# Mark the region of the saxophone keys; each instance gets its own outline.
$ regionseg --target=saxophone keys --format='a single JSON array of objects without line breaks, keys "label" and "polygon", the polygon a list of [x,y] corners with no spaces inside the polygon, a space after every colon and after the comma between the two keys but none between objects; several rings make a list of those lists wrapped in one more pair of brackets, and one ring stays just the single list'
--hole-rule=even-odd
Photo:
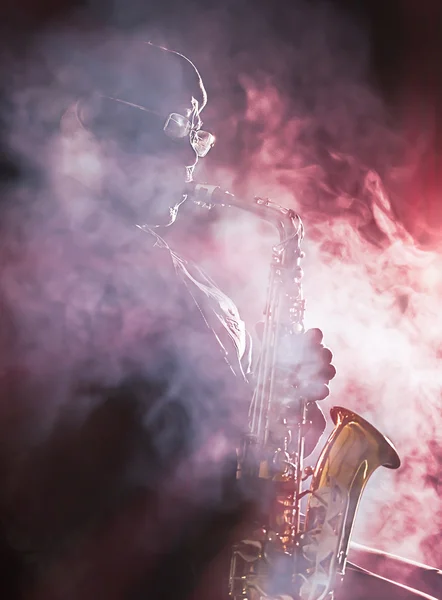
[{"label": "saxophone keys", "polygon": [[308,466],[303,469],[304,474],[302,478],[302,481],[304,481],[309,478],[313,476],[314,472],[314,471],[313,467],[309,466]]}]

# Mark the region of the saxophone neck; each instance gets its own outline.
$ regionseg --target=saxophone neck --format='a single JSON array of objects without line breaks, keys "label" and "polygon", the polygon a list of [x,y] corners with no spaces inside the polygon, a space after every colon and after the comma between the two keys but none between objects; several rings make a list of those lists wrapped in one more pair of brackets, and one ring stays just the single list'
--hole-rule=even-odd
[{"label": "saxophone neck", "polygon": [[281,206],[267,198],[256,197],[251,201],[246,201],[238,198],[234,195],[218,186],[214,185],[191,182],[186,185],[185,192],[196,204],[210,208],[215,206],[234,207],[251,213],[275,226],[277,228],[280,238],[280,244],[283,245],[296,238],[299,247],[304,236],[304,229],[302,221],[298,214],[294,211]]}]

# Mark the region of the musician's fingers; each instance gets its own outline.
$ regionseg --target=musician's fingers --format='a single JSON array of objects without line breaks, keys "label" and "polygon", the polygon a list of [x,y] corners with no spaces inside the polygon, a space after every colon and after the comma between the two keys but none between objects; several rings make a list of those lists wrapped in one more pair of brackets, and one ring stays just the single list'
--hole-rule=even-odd
[{"label": "musician's fingers", "polygon": [[320,345],[323,339],[323,335],[322,331],[318,328],[314,328],[307,330],[304,334],[304,340],[305,346],[312,345]]},{"label": "musician's fingers", "polygon": [[310,383],[316,383],[321,384],[328,383],[336,376],[336,370],[334,366],[330,364],[310,363],[301,366],[295,373],[295,380],[302,384],[307,385]]},{"label": "musician's fingers", "polygon": [[318,379],[322,382],[326,383],[330,381],[335,377],[336,373],[336,369],[333,365],[329,364],[328,364],[321,369],[318,374]]},{"label": "musician's fingers", "polygon": [[311,347],[304,351],[301,361],[306,365],[315,365],[320,368],[331,363],[333,356],[331,352],[328,348],[324,348],[322,345]]},{"label": "musician's fingers", "polygon": [[318,383],[311,383],[306,386],[300,386],[300,391],[305,399],[308,401],[320,401],[325,399],[329,395],[330,391],[326,384]]},{"label": "musician's fingers", "polygon": [[324,346],[321,350],[321,357],[323,364],[330,364],[333,358],[333,355],[329,348],[325,347]]}]

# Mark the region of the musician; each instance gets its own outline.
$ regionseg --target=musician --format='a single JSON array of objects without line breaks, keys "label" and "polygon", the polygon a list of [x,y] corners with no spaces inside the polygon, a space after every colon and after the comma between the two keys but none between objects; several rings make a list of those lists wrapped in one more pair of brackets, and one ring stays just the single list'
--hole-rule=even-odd
[{"label": "musician", "polygon": [[[62,138],[50,141],[59,158],[55,171],[46,174],[52,183],[52,193],[38,199],[36,205],[15,208],[8,217],[24,234],[9,277],[1,286],[2,301],[13,326],[5,338],[10,354],[3,360],[4,388],[17,407],[16,435],[7,437],[1,463],[7,484],[0,501],[5,518],[4,535],[22,568],[17,596],[32,600],[174,598],[214,598],[222,591],[218,581],[205,588],[204,575],[245,515],[258,500],[234,483],[234,452],[246,424],[253,377],[250,371],[250,338],[233,302],[197,267],[168,247],[156,226],[172,226],[185,199],[183,187],[216,140],[202,125],[202,113],[208,97],[195,66],[181,55],[142,42],[128,52],[102,46],[94,57],[100,68],[84,75],[81,94],[75,97],[61,119]],[[308,452],[312,451],[324,429],[324,418],[316,402],[325,398],[335,371],[319,330],[307,331],[293,348],[293,385],[302,385],[309,400]],[[409,599],[415,595],[395,595],[388,586],[368,595],[364,575],[364,589],[352,597],[380,597],[378,591],[386,588],[385,598]],[[12,228],[5,230],[4,245],[13,247]],[[38,229],[29,218],[29,214],[38,215]]]}]

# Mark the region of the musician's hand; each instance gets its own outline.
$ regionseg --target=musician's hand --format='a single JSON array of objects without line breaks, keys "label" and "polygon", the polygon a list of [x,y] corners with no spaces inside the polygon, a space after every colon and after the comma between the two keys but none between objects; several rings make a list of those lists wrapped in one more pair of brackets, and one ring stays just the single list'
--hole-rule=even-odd
[{"label": "musician's hand", "polygon": [[[323,400],[329,395],[329,382],[336,376],[336,369],[331,363],[333,356],[331,351],[323,345],[323,334],[320,329],[315,328],[298,335],[292,336],[286,340],[287,344],[282,344],[281,354],[278,360],[278,366],[291,372],[292,384],[295,388],[300,390],[307,401],[312,402]],[[256,325],[256,333],[262,341],[264,323],[259,321]]]},{"label": "musician's hand", "polygon": [[[302,334],[289,337],[287,346],[283,344],[282,355],[278,361],[278,365],[291,374],[290,378],[293,386],[302,392],[302,396],[307,400],[307,420],[308,426],[306,430],[304,453],[306,457],[313,451],[325,429],[326,423],[324,416],[317,402],[326,398],[329,394],[328,383],[336,376],[336,369],[331,363],[333,357],[331,351],[323,345],[323,332],[316,328],[308,330]],[[264,323],[260,322],[256,326],[256,333],[262,342]]]},{"label": "musician's hand", "polygon": [[294,378],[293,385],[302,392],[302,395],[309,401],[319,401],[325,399],[329,394],[329,389],[328,384],[333,379],[336,374],[336,369],[331,363],[333,356],[331,351],[323,345],[323,332],[316,328],[308,330],[299,336],[295,336],[291,354],[292,365]]}]

